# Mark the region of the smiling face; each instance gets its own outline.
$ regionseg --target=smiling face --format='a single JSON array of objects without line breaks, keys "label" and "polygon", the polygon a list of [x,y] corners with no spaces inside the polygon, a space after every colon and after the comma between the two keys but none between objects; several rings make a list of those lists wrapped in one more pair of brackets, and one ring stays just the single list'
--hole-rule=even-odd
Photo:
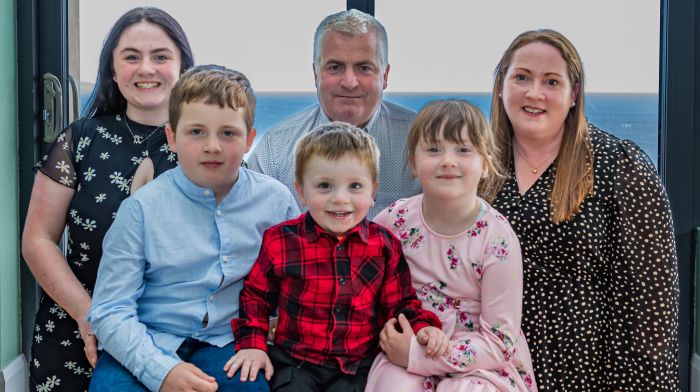
[{"label": "smiling face", "polygon": [[333,121],[343,121],[359,127],[365,126],[377,109],[381,101],[383,91],[386,87],[389,70],[388,65],[383,69],[381,64],[377,40],[374,33],[365,34],[354,36],[330,30],[325,33],[321,42],[320,59],[318,65],[314,65],[314,73],[319,100],[325,114]]},{"label": "smiling face", "polygon": [[[424,191],[425,198],[447,202],[459,201],[461,205],[468,206],[473,205],[476,195],[479,182],[486,173],[486,167],[484,159],[470,141],[467,130],[463,129],[461,136],[463,143],[446,140],[441,137],[437,139],[434,144],[422,139],[416,146],[413,158],[410,162],[413,174],[419,181]],[[442,135],[442,130],[437,134]]]},{"label": "smiling face", "polygon": [[335,160],[326,159],[317,155],[310,158],[303,169],[303,184],[295,183],[295,187],[300,196],[302,204],[307,207],[309,212],[317,224],[325,230],[338,236],[342,236],[362,221],[366,216],[369,209],[373,206],[376,187],[368,166],[353,154],[346,154]]},{"label": "smiling face", "polygon": [[170,148],[177,153],[179,164],[186,176],[194,183],[199,186],[212,189],[216,198],[217,202],[221,201],[238,179],[239,169],[245,153],[249,151],[255,136],[255,129],[247,130],[242,108],[235,110],[229,107],[221,108],[215,104],[208,104],[201,102],[182,103],[181,113],[176,132],[169,128],[165,128]]},{"label": "smiling face", "polygon": [[158,118],[167,118],[169,95],[180,74],[181,62],[181,54],[178,48],[161,27],[151,23],[143,21],[132,25],[124,30],[113,52],[113,79],[127,102],[127,115],[136,121],[147,122],[154,114]]},{"label": "smiling face", "polygon": [[502,98],[505,111],[512,125],[516,136],[537,139],[550,138],[563,132],[564,122],[575,100],[577,92],[568,76],[568,67],[560,52],[554,47],[548,44],[536,41],[528,44],[515,51],[511,64],[506,73],[503,84]]}]

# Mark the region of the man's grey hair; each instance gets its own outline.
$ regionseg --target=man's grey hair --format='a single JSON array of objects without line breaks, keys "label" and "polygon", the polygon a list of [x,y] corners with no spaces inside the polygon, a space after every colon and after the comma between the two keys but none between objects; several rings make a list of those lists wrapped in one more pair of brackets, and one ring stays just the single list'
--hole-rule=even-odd
[{"label": "man's grey hair", "polygon": [[320,66],[321,56],[321,43],[326,32],[331,30],[346,34],[353,36],[363,35],[370,32],[374,32],[378,45],[379,55],[382,71],[385,70],[388,63],[388,43],[386,30],[382,24],[376,19],[370,15],[352,8],[351,10],[342,11],[328,16],[320,23],[315,32],[313,54],[314,63],[317,68]]}]

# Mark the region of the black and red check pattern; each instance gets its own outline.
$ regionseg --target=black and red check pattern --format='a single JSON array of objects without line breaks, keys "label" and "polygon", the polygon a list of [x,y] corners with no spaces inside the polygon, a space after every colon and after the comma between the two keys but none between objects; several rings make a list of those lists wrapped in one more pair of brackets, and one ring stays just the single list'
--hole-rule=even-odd
[{"label": "black and red check pattern", "polygon": [[441,327],[439,319],[431,312],[423,310],[412,286],[410,273],[399,242],[388,229],[365,219],[348,233],[342,240],[320,228],[309,214],[305,213],[296,218],[274,226],[264,233],[262,245],[258,258],[245,282],[241,292],[239,318],[232,320],[236,350],[251,348],[267,350],[268,318],[279,305],[279,321],[274,340],[275,345],[294,358],[321,365],[338,366],[344,373],[355,374],[362,359],[378,352],[378,335],[386,321],[403,313],[410,322],[415,332],[429,325]]}]

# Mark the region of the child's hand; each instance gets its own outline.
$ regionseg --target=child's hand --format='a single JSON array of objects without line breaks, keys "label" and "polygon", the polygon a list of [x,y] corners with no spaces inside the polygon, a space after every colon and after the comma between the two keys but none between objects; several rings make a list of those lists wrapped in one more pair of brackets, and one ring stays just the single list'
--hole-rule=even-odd
[{"label": "child's hand", "polygon": [[278,323],[278,317],[274,316],[270,316],[269,321],[269,328],[268,332],[267,341],[273,343],[276,330]]},{"label": "child's hand", "polygon": [[416,338],[419,344],[426,345],[426,352],[428,356],[435,358],[446,354],[450,347],[450,342],[448,338],[441,329],[431,326],[420,329],[416,335]]},{"label": "child's hand", "polygon": [[171,369],[166,376],[159,391],[161,392],[186,391],[209,391],[213,392],[218,390],[218,385],[213,377],[206,374],[202,370],[191,364],[186,362],[181,362]]},{"label": "child's hand", "polygon": [[255,381],[259,370],[264,369],[265,378],[269,381],[274,373],[271,362],[267,354],[263,351],[259,349],[243,349],[238,352],[225,364],[224,369],[227,373],[228,378],[232,378],[239,368],[241,369],[241,375],[240,380],[244,382],[247,381]]},{"label": "child's hand", "polygon": [[[408,365],[411,339],[414,334],[411,325],[403,314],[399,314],[398,321],[395,317],[387,322],[380,334],[380,346],[389,360],[396,365],[406,368]],[[397,331],[397,322],[402,330],[402,332]]]}]

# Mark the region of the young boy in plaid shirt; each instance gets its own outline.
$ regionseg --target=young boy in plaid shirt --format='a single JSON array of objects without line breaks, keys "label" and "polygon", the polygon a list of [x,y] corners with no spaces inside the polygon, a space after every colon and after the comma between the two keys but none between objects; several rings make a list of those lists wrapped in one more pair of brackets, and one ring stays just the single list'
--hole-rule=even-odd
[{"label": "young boy in plaid shirt", "polygon": [[[260,253],[241,291],[239,318],[232,320],[236,353],[224,366],[230,377],[240,368],[242,380],[254,380],[259,370],[264,370],[266,378],[273,376],[270,384],[272,391],[352,391],[364,389],[369,369],[378,351],[380,330],[388,320],[402,315],[408,319],[420,344],[426,344],[429,355],[437,356],[447,352],[448,342],[434,313],[422,309],[411,284],[411,277],[398,240],[385,228],[368,220],[366,214],[373,204],[377,186],[379,151],[371,136],[350,124],[335,122],[318,127],[300,139],[296,146],[295,187],[308,211],[296,218],[272,227],[265,232]],[[279,306],[279,321],[272,346],[267,345],[268,319]]]}]

